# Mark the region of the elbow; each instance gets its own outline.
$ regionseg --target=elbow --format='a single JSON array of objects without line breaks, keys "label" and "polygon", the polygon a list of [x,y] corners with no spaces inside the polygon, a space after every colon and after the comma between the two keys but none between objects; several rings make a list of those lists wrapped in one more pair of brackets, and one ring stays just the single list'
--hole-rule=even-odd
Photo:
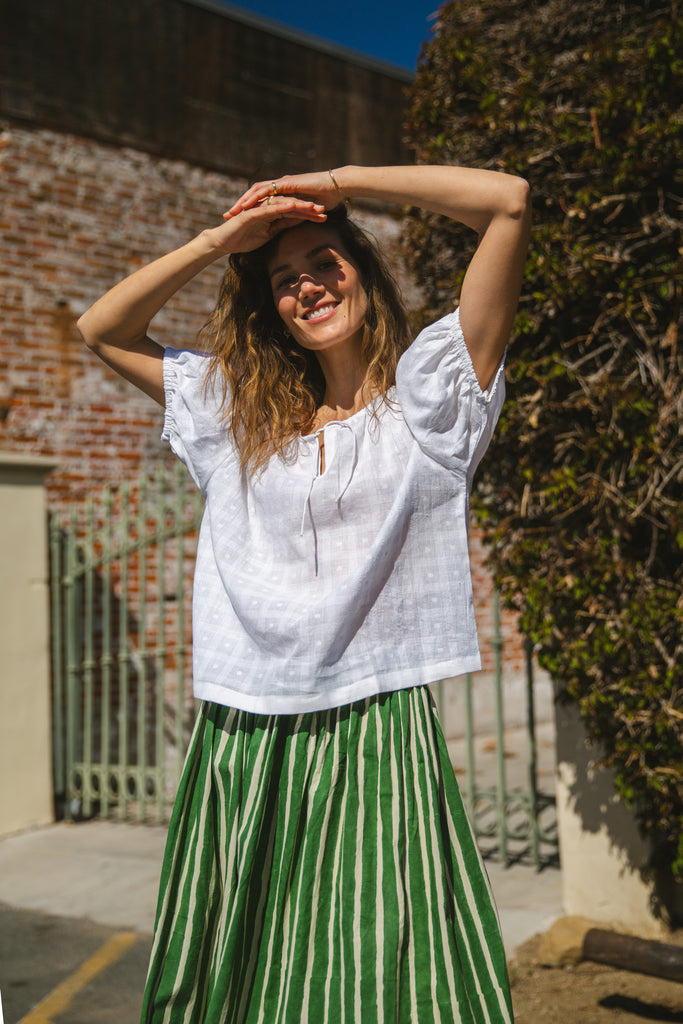
[{"label": "elbow", "polygon": [[88,349],[100,356],[103,349],[117,342],[106,329],[106,325],[102,321],[93,306],[79,317],[76,323],[77,330]]},{"label": "elbow", "polygon": [[519,176],[497,172],[497,189],[492,198],[490,208],[485,212],[479,224],[471,223],[473,227],[479,232],[480,238],[494,222],[501,224],[514,222],[516,228],[528,236],[530,232],[531,220],[531,194],[529,184],[527,180]]},{"label": "elbow", "polygon": [[531,189],[526,178],[516,178],[514,180],[513,196],[511,198],[511,207],[510,216],[517,220],[523,221],[527,228],[531,226]]},{"label": "elbow", "polygon": [[499,222],[504,221],[522,243],[528,245],[531,233],[532,210],[530,185],[523,177],[509,176],[506,186],[506,192],[497,217]]},{"label": "elbow", "polygon": [[95,335],[90,326],[89,311],[86,312],[80,316],[76,323],[76,327],[85,345],[90,349],[95,351],[97,347],[97,340]]},{"label": "elbow", "polygon": [[526,179],[516,176],[510,176],[507,214],[513,219],[530,222],[531,220],[531,192],[529,183]]}]

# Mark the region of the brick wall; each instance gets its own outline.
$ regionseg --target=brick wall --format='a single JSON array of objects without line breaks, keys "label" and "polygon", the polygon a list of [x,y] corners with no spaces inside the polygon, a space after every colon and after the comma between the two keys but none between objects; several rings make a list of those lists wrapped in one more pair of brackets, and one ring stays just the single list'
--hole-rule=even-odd
[{"label": "brick wall", "polygon": [[[148,398],[123,381],[86,350],[74,326],[79,315],[108,288],[137,267],[186,240],[203,227],[216,222],[231,196],[236,195],[242,183],[219,175],[199,171],[182,162],[156,159],[147,155],[41,129],[6,125],[0,167],[0,231],[3,316],[0,350],[0,445],[6,450],[51,456],[60,465],[48,483],[51,508],[114,479],[130,477],[160,457],[162,413]],[[164,343],[188,344],[211,308],[221,271],[215,265],[175,298],[159,317],[152,332]]]}]

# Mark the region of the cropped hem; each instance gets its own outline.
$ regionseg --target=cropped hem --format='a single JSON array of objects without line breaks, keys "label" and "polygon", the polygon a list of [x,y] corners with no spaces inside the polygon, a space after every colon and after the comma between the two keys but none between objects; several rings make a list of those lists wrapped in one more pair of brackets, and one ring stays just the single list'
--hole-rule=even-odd
[{"label": "cropped hem", "polygon": [[218,683],[207,681],[194,681],[194,695],[197,699],[211,702],[257,714],[299,714],[332,709],[375,695],[428,684],[481,669],[481,658],[478,653],[469,656],[405,670],[398,670],[380,674],[374,673],[354,682],[326,688],[313,694],[288,695],[268,694],[253,695]]}]

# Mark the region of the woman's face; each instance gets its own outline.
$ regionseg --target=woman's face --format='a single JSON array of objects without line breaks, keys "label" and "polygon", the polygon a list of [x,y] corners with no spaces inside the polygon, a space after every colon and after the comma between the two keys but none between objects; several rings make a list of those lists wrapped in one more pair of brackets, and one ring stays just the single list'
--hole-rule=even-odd
[{"label": "woman's face", "polygon": [[301,346],[314,352],[328,350],[337,345],[349,342],[359,347],[362,339],[368,300],[356,265],[344,248],[335,230],[327,225],[302,224],[283,233],[267,265],[275,306],[287,329]]}]

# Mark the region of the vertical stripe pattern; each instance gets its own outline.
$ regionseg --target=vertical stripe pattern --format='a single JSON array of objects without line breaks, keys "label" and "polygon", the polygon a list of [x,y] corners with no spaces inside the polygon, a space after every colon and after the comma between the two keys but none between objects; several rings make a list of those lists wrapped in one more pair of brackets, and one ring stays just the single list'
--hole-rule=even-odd
[{"label": "vertical stripe pattern", "polygon": [[421,687],[381,695],[331,710],[301,715],[260,716],[208,703],[202,707],[191,742],[171,822],[163,866],[154,942],[142,1013],[143,1024],[505,1024],[512,1020],[504,951],[485,870],[471,832],[427,688]]}]

